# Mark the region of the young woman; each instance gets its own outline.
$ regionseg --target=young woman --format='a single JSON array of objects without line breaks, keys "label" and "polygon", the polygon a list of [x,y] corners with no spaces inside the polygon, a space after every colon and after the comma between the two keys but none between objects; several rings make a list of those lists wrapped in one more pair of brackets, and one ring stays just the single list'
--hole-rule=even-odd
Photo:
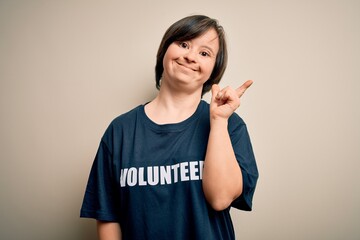
[{"label": "young woman", "polygon": [[[160,90],[155,99],[128,112],[117,117],[109,126],[102,139],[92,167],[81,211],[81,217],[97,218],[99,239],[176,239],[180,240],[189,239],[235,239],[234,232],[229,211],[231,207],[249,211],[252,207],[252,200],[258,176],[258,172],[250,140],[245,123],[234,111],[240,106],[240,98],[253,81],[248,81],[235,90],[229,87],[220,90],[218,84],[225,70],[227,61],[227,50],[223,28],[218,25],[217,21],[206,16],[194,15],[182,19],[172,25],[166,32],[158,49],[156,69],[156,86]],[[212,93],[211,104],[202,101],[202,96],[211,89]]]}]

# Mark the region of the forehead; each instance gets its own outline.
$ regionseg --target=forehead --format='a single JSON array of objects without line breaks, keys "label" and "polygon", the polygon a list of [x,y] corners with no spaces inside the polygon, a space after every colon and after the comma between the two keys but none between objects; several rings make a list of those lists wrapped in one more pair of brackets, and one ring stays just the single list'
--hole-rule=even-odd
[{"label": "forehead", "polygon": [[219,38],[218,34],[215,29],[211,28],[199,36],[189,40],[189,41],[193,42],[191,43],[200,47],[205,47],[209,48],[215,53],[217,53],[219,49]]}]

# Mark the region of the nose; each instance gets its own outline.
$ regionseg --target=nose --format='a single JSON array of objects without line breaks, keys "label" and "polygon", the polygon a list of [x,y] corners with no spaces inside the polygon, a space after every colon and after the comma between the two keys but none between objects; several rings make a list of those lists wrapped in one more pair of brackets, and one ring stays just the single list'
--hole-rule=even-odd
[{"label": "nose", "polygon": [[195,51],[191,49],[189,49],[184,56],[184,59],[189,62],[195,62],[197,61],[196,56],[197,58]]}]

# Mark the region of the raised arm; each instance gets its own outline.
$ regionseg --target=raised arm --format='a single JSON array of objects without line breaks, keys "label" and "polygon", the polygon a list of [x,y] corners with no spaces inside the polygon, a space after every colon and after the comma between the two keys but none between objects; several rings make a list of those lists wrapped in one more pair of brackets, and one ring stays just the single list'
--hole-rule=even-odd
[{"label": "raised arm", "polygon": [[203,188],[205,196],[210,205],[216,210],[219,211],[226,209],[237,197],[241,195],[243,186],[242,181],[242,173],[235,156],[228,131],[228,119],[231,115],[240,105],[240,97],[243,95],[247,88],[251,86],[252,82],[251,79],[235,90],[229,87],[220,90],[218,85],[213,85],[212,90],[212,97],[210,105],[210,131],[204,167],[203,174]]}]

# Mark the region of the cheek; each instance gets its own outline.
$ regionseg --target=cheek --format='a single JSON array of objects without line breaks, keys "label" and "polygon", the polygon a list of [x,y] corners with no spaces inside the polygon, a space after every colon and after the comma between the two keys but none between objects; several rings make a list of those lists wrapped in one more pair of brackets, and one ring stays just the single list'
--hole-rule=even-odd
[{"label": "cheek", "polygon": [[166,55],[169,59],[170,58],[174,57],[177,53],[178,50],[175,44],[170,44],[167,49],[165,53],[165,57]]},{"label": "cheek", "polygon": [[174,53],[174,50],[172,44],[171,44],[166,51],[163,59],[163,66],[165,67],[170,61],[173,57]]},{"label": "cheek", "polygon": [[215,62],[210,62],[212,63],[209,63],[207,69],[207,73],[209,74],[209,78],[210,76],[213,71],[215,66]]},{"label": "cheek", "polygon": [[163,64],[164,71],[166,71],[167,67],[168,69],[169,63],[169,57],[167,53],[165,53],[162,64]]}]

